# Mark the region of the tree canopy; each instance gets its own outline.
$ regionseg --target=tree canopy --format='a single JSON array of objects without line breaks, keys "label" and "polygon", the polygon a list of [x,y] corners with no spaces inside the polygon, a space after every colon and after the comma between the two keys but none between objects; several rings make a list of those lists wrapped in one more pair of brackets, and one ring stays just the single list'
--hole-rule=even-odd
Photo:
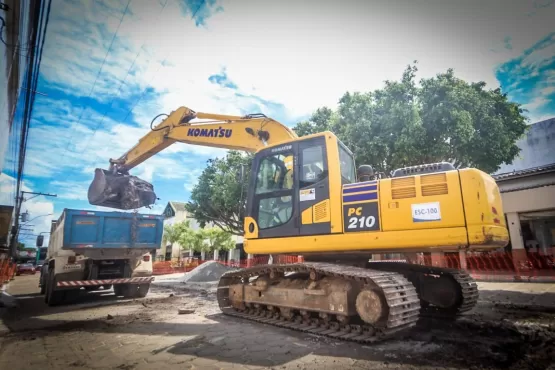
[{"label": "tree canopy", "polygon": [[524,111],[518,103],[512,102],[498,89],[487,89],[484,82],[470,83],[456,77],[452,68],[431,78],[425,78],[416,83],[417,67],[413,65],[406,68],[400,81],[386,81],[383,88],[368,92],[346,92],[340,100],[336,111],[326,107],[319,108],[308,121],[300,122],[293,128],[298,135],[302,136],[326,130],[332,131],[355,153],[358,164],[371,164],[378,170],[388,174],[396,168],[434,162],[447,161],[458,167],[475,167],[489,173],[495,172],[504,163],[511,163],[519,152],[516,142],[525,132],[527,126]]},{"label": "tree canopy", "polygon": [[235,248],[235,243],[232,238],[232,234],[216,227],[202,228],[196,230],[191,227],[189,219],[172,225],[166,225],[164,228],[164,242],[174,244],[172,243],[178,242],[183,249],[191,249],[197,252],[209,252],[217,250],[229,250]]},{"label": "tree canopy", "polygon": [[[206,224],[211,223],[232,234],[237,235],[243,235],[243,220],[246,210],[245,205],[252,159],[251,154],[230,150],[224,158],[210,159],[207,166],[203,171],[192,191],[190,200],[186,206],[187,210],[199,223],[203,228]],[[239,176],[242,172],[243,176]]]}]

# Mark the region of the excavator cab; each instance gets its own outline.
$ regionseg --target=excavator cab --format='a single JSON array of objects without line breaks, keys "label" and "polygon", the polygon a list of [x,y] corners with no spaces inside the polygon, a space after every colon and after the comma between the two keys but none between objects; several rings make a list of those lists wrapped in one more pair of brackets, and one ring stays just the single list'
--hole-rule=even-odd
[{"label": "excavator cab", "polygon": [[135,176],[124,173],[118,173],[116,169],[106,170],[98,168],[95,171],[94,178],[88,189],[88,199],[90,204],[100,206],[126,210],[148,207],[156,202],[157,198],[153,189],[153,185]]},{"label": "excavator cab", "polygon": [[[245,224],[245,237],[252,239],[259,239],[293,236],[328,234],[340,231],[340,206],[339,199],[342,183],[350,183],[355,181],[354,164],[353,156],[330,131],[305,137],[288,143],[278,144],[258,151],[254,157],[247,204],[247,216]],[[338,219],[331,220],[334,213]],[[335,230],[331,224],[338,225]]]}]

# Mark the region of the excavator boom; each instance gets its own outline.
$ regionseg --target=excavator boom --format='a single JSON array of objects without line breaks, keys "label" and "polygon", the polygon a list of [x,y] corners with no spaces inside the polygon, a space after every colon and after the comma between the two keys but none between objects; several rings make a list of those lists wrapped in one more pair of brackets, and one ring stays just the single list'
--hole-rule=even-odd
[{"label": "excavator boom", "polygon": [[[186,107],[180,107],[169,115],[159,124],[151,129],[136,145],[117,159],[110,159],[110,166],[108,170],[96,168],[94,178],[88,190],[88,199],[90,204],[120,209],[134,209],[154,204],[157,198],[152,185],[138,177],[129,175],[130,170],[176,142],[251,152],[255,152],[269,145],[296,139],[297,135],[286,126],[262,114],[253,114],[245,116],[238,116],[196,112]],[[190,122],[194,119],[206,120],[201,122]]]}]

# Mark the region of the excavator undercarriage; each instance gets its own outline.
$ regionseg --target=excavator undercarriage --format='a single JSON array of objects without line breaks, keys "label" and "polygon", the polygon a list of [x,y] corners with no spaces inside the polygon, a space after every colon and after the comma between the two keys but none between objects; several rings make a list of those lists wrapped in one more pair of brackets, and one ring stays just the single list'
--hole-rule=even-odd
[{"label": "excavator undercarriage", "polygon": [[478,291],[474,280],[462,271],[401,263],[373,263],[367,268],[319,262],[309,262],[289,265],[263,265],[226,273],[221,277],[217,293],[218,302],[221,310],[225,314],[277,326],[340,339],[365,343],[380,341],[413,327],[422,316],[452,319],[473,308],[477,301]]}]

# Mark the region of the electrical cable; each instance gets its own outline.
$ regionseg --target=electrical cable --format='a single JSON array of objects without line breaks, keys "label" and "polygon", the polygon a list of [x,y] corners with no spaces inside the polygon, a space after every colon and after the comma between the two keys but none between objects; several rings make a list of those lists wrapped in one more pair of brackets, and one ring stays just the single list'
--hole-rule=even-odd
[{"label": "electrical cable", "polygon": [[[113,36],[106,54],[99,70],[96,76],[90,91],[88,95],[87,94],[87,99],[90,98],[93,91],[95,87],[99,77],[106,62],[108,55],[109,55],[122,23],[124,18],[127,13],[131,0],[128,1],[119,23]],[[67,153],[69,151],[69,147],[72,141],[74,129],[69,139],[65,150],[64,151],[60,160],[61,164]],[[83,106],[81,113],[77,121],[74,125],[77,127],[81,120],[86,109],[86,106]]]},{"label": "electrical cable", "polygon": [[[129,116],[146,94],[148,90],[147,86],[143,91],[141,95],[134,105],[129,109],[123,121],[124,123]],[[156,75],[164,65],[167,59],[166,57],[160,64],[158,68],[154,73],[152,78],[149,83],[149,87],[150,86]],[[193,21],[196,15],[201,8],[205,4],[205,0],[203,0],[193,14],[192,17]],[[69,141],[67,146],[65,151],[62,157],[62,161],[65,156],[65,154],[68,150],[69,146]],[[89,139],[82,152],[83,153],[87,149],[90,139]],[[92,138],[100,126],[100,124],[94,129]],[[160,13],[161,14],[167,4],[169,0],[167,0],[162,9]],[[87,163],[88,165],[100,157],[96,155],[92,162]],[[152,130],[152,125],[155,119],[161,115],[156,116],[151,123],[151,128]],[[66,181],[69,176],[69,172],[68,174],[63,181]]]},{"label": "electrical cable", "polygon": [[[3,33],[4,28],[6,27],[6,23],[3,17],[0,17],[0,23],[1,21],[0,28],[0,42],[6,46],[7,48],[11,48],[20,49],[20,51],[29,51],[36,46],[34,44],[30,47],[11,44],[4,40]],[[20,54],[16,52],[17,54],[22,55]]]},{"label": "electrical cable", "polygon": [[[87,149],[89,145],[90,141],[95,135],[98,130],[102,125],[103,122],[116,98],[119,97],[119,94],[124,85],[124,83],[128,76],[130,75],[134,65],[144,47],[146,42],[143,42],[139,50],[139,51],[135,57],[133,62],[129,68],[125,77],[120,83],[119,87],[118,92],[111,102],[109,108],[107,108],[99,122],[93,130],[92,135],[88,139],[85,145],[80,154],[83,154]],[[158,18],[159,18],[168,4],[169,0],[166,0],[159,13]],[[68,174],[59,182],[65,182],[70,177],[69,171]],[[87,165],[100,158],[97,154],[93,160],[87,164]],[[69,146],[69,141],[67,146],[62,159],[64,158]],[[149,62],[147,66],[151,64]]]},{"label": "electrical cable", "polygon": [[[15,224],[18,225],[18,220],[22,202],[19,196],[22,185],[24,174],[24,166],[26,157],[26,153],[28,134],[34,100],[36,93],[34,93],[37,84],[40,71],[40,65],[42,58],[42,52],[44,45],[51,8],[51,0],[49,0],[45,15],[44,5],[41,7],[35,7],[33,19],[37,20],[34,25],[31,37],[32,42],[35,47],[31,48],[29,65],[27,71],[27,87],[24,98],[24,108],[20,138],[17,172],[15,214]],[[17,232],[10,237],[11,255],[14,251],[13,247],[17,239]],[[37,52],[36,45],[41,45]]]}]

